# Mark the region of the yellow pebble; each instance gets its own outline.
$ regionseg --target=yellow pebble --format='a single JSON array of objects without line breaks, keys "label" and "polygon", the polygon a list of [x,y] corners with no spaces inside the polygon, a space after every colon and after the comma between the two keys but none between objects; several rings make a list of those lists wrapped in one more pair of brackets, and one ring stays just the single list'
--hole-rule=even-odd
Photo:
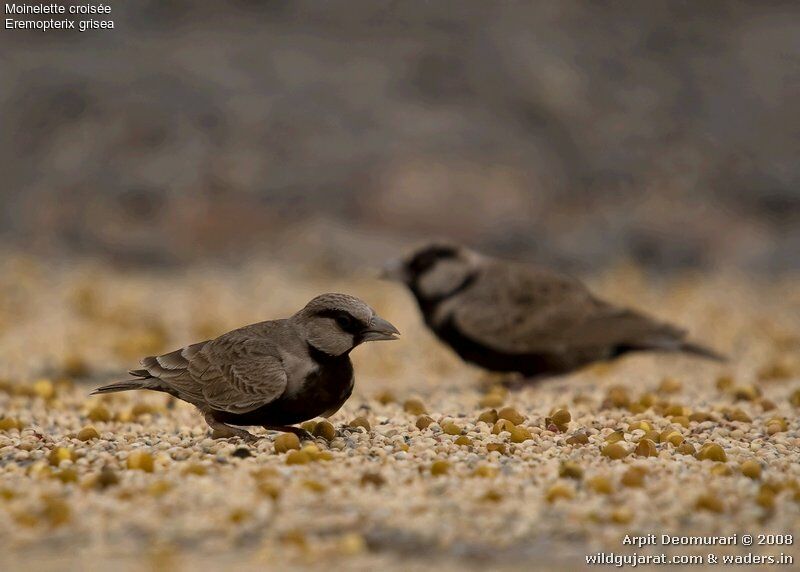
[{"label": "yellow pebble", "polygon": [[145,472],[152,473],[154,469],[154,460],[152,456],[148,451],[136,450],[130,453],[127,459],[127,468],[131,470],[141,470]]},{"label": "yellow pebble", "polygon": [[674,378],[668,377],[662,380],[658,387],[657,391],[660,393],[670,394],[679,392],[682,388],[682,383]]},{"label": "yellow pebble", "polygon": [[555,411],[551,417],[554,424],[558,426],[563,426],[568,424],[571,420],[571,415],[569,411],[565,409],[560,409]]},{"label": "yellow pebble", "polygon": [[630,523],[634,515],[630,508],[624,507],[613,509],[610,515],[610,519],[613,523],[618,524],[626,524]]},{"label": "yellow pebble", "polygon": [[348,426],[352,428],[356,428],[360,427],[365,429],[366,432],[370,432],[371,428],[370,424],[366,417],[359,416],[350,421]]},{"label": "yellow pebble", "polygon": [[631,467],[623,474],[620,481],[622,485],[627,487],[638,488],[642,487],[644,483],[644,479],[646,475],[646,470],[641,467]]},{"label": "yellow pebble", "polygon": [[568,437],[565,441],[566,443],[572,445],[581,445],[586,444],[590,441],[588,435],[584,432],[578,432]]},{"label": "yellow pebble", "polygon": [[499,393],[491,392],[481,397],[479,401],[479,406],[483,407],[494,408],[500,407],[504,404],[505,397]]},{"label": "yellow pebble", "polygon": [[746,477],[752,479],[757,480],[761,478],[761,465],[756,461],[752,459],[748,459],[741,464],[742,474]]},{"label": "yellow pebble", "polygon": [[88,441],[94,439],[98,439],[100,436],[96,429],[92,426],[87,426],[80,430],[76,436],[78,440],[83,441]]},{"label": "yellow pebble", "polygon": [[105,406],[101,405],[97,405],[88,411],[87,416],[91,421],[98,422],[107,422],[111,420],[111,414]]},{"label": "yellow pebble", "polygon": [[437,460],[432,463],[430,470],[432,475],[444,475],[448,473],[450,469],[450,462],[443,460]]},{"label": "yellow pebble", "polygon": [[498,418],[501,420],[507,420],[516,425],[523,423],[525,419],[517,410],[511,407],[504,407],[498,411]]},{"label": "yellow pebble", "polygon": [[647,432],[651,431],[652,427],[649,422],[643,420],[639,421],[636,421],[628,425],[628,432],[632,432],[636,430],[641,430]]},{"label": "yellow pebble", "polygon": [[311,459],[307,453],[303,451],[296,450],[292,450],[287,453],[286,459],[286,465],[298,465],[305,464],[309,463]]},{"label": "yellow pebble", "polygon": [[484,478],[492,478],[496,476],[498,472],[496,468],[489,465],[482,464],[477,467],[476,468],[473,473],[473,476]]},{"label": "yellow pebble", "polygon": [[637,444],[635,451],[635,456],[648,457],[654,457],[658,455],[656,444],[652,440],[648,439],[641,439]]},{"label": "yellow pebble", "polygon": [[50,451],[48,458],[49,464],[56,467],[60,465],[60,463],[66,460],[75,460],[76,458],[75,452],[67,448],[63,447],[57,447]]},{"label": "yellow pebble", "polygon": [[334,426],[330,422],[326,420],[321,420],[315,427],[312,434],[316,437],[320,437],[328,441],[333,440],[336,436],[336,432]]},{"label": "yellow pebble", "polygon": [[708,493],[700,495],[696,500],[695,505],[697,509],[716,513],[720,513],[724,512],[724,505],[717,495],[713,493]]},{"label": "yellow pebble", "polygon": [[420,399],[412,398],[405,401],[403,405],[404,411],[412,415],[421,415],[427,413],[426,407]]},{"label": "yellow pebble", "polygon": [[283,453],[292,450],[300,450],[300,441],[297,435],[293,433],[282,433],[275,438],[273,445],[276,453]]},{"label": "yellow pebble", "polygon": [[587,481],[588,486],[596,493],[605,495],[612,494],[614,491],[612,480],[605,476],[599,475],[594,477],[593,477]]},{"label": "yellow pebble", "polygon": [[492,433],[497,435],[505,431],[510,432],[514,429],[515,425],[510,421],[506,419],[499,419],[492,429]]},{"label": "yellow pebble", "polygon": [[602,455],[615,460],[621,459],[628,455],[628,451],[624,446],[619,443],[612,443],[604,446],[601,450]]},{"label": "yellow pebble", "polygon": [[451,421],[447,421],[441,425],[442,429],[446,434],[451,435],[460,435],[462,432],[462,428],[455,423]]},{"label": "yellow pebble", "polygon": [[548,503],[552,503],[560,499],[564,499],[568,500],[574,498],[574,489],[562,482],[558,482],[550,487],[547,491],[545,497]]},{"label": "yellow pebble", "polygon": [[727,462],[727,456],[723,448],[719,444],[708,442],[702,446],[700,451],[696,453],[696,458],[700,460],[709,460],[717,462]]},{"label": "yellow pebble", "polygon": [[524,442],[533,438],[531,432],[527,428],[520,426],[516,426],[511,429],[510,434],[510,438],[512,442],[516,443],[520,443]]},{"label": "yellow pebble", "polygon": [[488,424],[493,425],[497,422],[498,418],[498,412],[494,409],[490,409],[481,413],[478,418],[478,422],[484,422]]},{"label": "yellow pebble", "polygon": [[22,427],[22,425],[17,419],[9,417],[5,417],[0,420],[0,431],[20,430]]},{"label": "yellow pebble", "polygon": [[559,476],[565,478],[570,478],[574,479],[579,480],[583,478],[584,472],[582,468],[577,463],[570,461],[565,461],[560,464],[559,471]]}]

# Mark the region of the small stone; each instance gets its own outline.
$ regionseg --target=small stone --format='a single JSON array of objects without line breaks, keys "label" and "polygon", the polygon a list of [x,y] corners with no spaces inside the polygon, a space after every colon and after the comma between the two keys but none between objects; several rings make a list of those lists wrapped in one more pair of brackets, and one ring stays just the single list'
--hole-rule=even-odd
[{"label": "small stone", "polygon": [[507,420],[516,425],[523,423],[525,419],[517,410],[511,407],[504,407],[498,411],[498,418],[501,420]]},{"label": "small stone", "polygon": [[101,405],[96,405],[88,411],[87,416],[91,421],[98,422],[107,422],[111,420],[111,414],[105,406]]},{"label": "small stone", "polygon": [[645,457],[653,457],[658,456],[658,452],[656,444],[652,440],[648,439],[641,439],[638,443],[636,447],[634,452],[636,456]]},{"label": "small stone", "polygon": [[569,500],[575,497],[574,489],[570,486],[562,482],[558,482],[549,488],[546,493],[545,498],[549,503],[553,503],[561,499]]},{"label": "small stone", "polygon": [[308,454],[304,451],[296,450],[290,450],[287,455],[285,461],[287,465],[300,465],[309,463],[311,459]]},{"label": "small stone", "polygon": [[300,441],[298,436],[293,433],[282,433],[275,438],[273,445],[276,453],[283,453],[292,450],[300,450]]},{"label": "small stone", "polygon": [[578,480],[583,479],[584,471],[582,467],[576,463],[571,461],[565,461],[560,464],[559,471],[559,476],[563,478],[570,478]]},{"label": "small stone", "polygon": [[412,398],[405,401],[403,405],[404,411],[412,415],[418,416],[427,413],[426,407],[420,399]]},{"label": "small stone", "polygon": [[727,456],[723,448],[718,444],[709,442],[703,445],[700,451],[696,453],[696,458],[700,460],[709,460],[717,462],[727,462]]},{"label": "small stone", "polygon": [[334,427],[328,420],[323,420],[316,424],[312,434],[316,437],[320,437],[330,442],[332,440],[336,437],[336,431]]},{"label": "small stone", "polygon": [[671,394],[679,392],[682,388],[682,383],[674,378],[668,377],[662,380],[657,389],[659,393],[667,394]]},{"label": "small stone", "polygon": [[52,382],[48,379],[40,379],[35,381],[33,385],[33,392],[39,397],[46,400],[52,399],[55,395],[55,388]]},{"label": "small stone", "polygon": [[497,435],[505,431],[510,433],[515,427],[514,423],[506,419],[501,418],[497,422],[493,428],[492,431],[493,434]]},{"label": "small stone", "polygon": [[495,409],[488,409],[480,414],[478,418],[478,422],[484,422],[491,425],[495,424],[499,418],[498,413]]},{"label": "small stone", "polygon": [[479,406],[482,407],[494,408],[501,407],[505,401],[505,397],[501,394],[492,392],[485,395],[480,398],[479,402]]},{"label": "small stone", "polygon": [[638,488],[642,487],[644,483],[644,479],[647,473],[644,468],[635,466],[628,469],[622,476],[620,481],[622,485],[627,487]]},{"label": "small stone", "polygon": [[571,420],[571,415],[569,411],[565,409],[558,409],[553,413],[551,417],[554,424],[558,426],[566,426]]},{"label": "small stone", "polygon": [[612,480],[605,476],[599,475],[593,477],[587,481],[587,484],[595,493],[607,495],[614,493],[614,488]]},{"label": "small stone", "polygon": [[371,428],[370,424],[366,417],[358,416],[349,422],[348,426],[352,428],[363,428],[366,432],[370,432]]},{"label": "small stone", "polygon": [[565,440],[566,443],[572,445],[584,445],[589,443],[589,439],[588,435],[584,432],[576,432]]},{"label": "small stone", "polygon": [[628,451],[622,444],[618,443],[612,443],[604,446],[601,450],[601,454],[606,457],[617,460],[623,458],[628,455]]},{"label": "small stone", "polygon": [[497,476],[498,472],[496,468],[485,464],[477,466],[472,475],[476,477],[487,478],[492,478]]},{"label": "small stone", "polygon": [[17,419],[9,417],[3,417],[0,421],[0,431],[20,430],[22,427],[22,425]]},{"label": "small stone", "polygon": [[524,442],[533,438],[531,432],[527,428],[520,426],[516,426],[511,429],[510,434],[510,438],[512,442],[516,443],[520,443]]},{"label": "small stone", "polygon": [[361,486],[372,485],[378,488],[382,487],[386,483],[386,479],[378,472],[369,472],[369,471],[362,474],[360,481]]},{"label": "small stone", "polygon": [[78,440],[83,441],[89,441],[93,439],[98,439],[100,436],[96,429],[92,426],[87,426],[80,430],[76,436]]},{"label": "small stone", "polygon": [[695,508],[711,512],[718,513],[724,512],[724,505],[717,495],[713,493],[705,493],[698,496],[695,502]]},{"label": "small stone", "polygon": [[460,435],[462,432],[462,428],[455,423],[451,421],[443,422],[441,426],[444,432],[449,435]]},{"label": "small stone", "polygon": [[148,451],[136,450],[130,453],[127,459],[127,468],[130,470],[140,470],[145,472],[152,473],[154,469],[154,460],[152,456]]},{"label": "small stone", "polygon": [[431,474],[435,476],[438,475],[444,475],[448,473],[450,469],[450,462],[443,460],[437,460],[432,463],[430,470]]},{"label": "small stone", "polygon": [[243,447],[239,447],[233,451],[232,456],[241,459],[251,457],[253,456],[249,448]]}]

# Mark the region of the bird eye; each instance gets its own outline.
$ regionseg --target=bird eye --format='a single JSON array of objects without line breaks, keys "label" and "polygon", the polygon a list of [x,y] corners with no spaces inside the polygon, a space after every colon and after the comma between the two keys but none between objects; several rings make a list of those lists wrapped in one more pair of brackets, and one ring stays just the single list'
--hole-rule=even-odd
[{"label": "bird eye", "polygon": [[335,318],[336,323],[339,327],[346,330],[352,325],[352,320],[349,316],[345,315],[340,315]]}]

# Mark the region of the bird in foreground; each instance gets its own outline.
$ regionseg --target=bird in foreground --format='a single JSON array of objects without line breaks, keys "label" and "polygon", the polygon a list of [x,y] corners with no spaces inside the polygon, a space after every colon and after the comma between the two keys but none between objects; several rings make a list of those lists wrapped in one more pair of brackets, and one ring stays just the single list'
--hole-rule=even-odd
[{"label": "bird in foreground", "polygon": [[346,294],[328,293],[315,297],[302,309],[289,318],[262,322],[242,327],[213,339],[193,344],[163,355],[146,357],[140,362],[144,368],[130,371],[132,379],[96,388],[91,394],[98,394],[143,389],[164,392],[196,406],[212,429],[214,438],[239,437],[247,441],[256,439],[249,431],[231,426],[262,426],[266,429],[289,432],[308,438],[308,433],[291,425],[320,416],[334,415],[350,396],[354,385],[354,373],[349,353],[362,342],[395,339],[399,332],[390,322],[378,316],[372,308],[358,298]]},{"label": "bird in foreground", "polygon": [[384,270],[384,277],[404,282],[416,299],[427,326],[463,359],[493,371],[518,372],[527,377],[565,373],[595,361],[613,358],[628,352],[649,350],[685,352],[721,361],[724,357],[705,347],[686,341],[686,332],[682,329],[626,308],[616,306],[598,299],[578,280],[543,268],[488,257],[461,246],[434,243],[415,250],[402,260],[391,262]]}]

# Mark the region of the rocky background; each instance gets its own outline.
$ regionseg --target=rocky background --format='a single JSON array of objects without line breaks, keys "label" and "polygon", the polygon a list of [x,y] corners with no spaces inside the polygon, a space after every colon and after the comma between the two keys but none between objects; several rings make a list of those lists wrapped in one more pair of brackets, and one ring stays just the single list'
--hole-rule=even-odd
[{"label": "rocky background", "polygon": [[726,267],[775,272],[800,269],[800,5],[795,2],[532,2],[238,1],[143,0],[111,3],[115,30],[80,32],[1,31],[0,36],[0,233],[6,243],[48,253],[83,253],[126,264],[173,265],[196,260],[234,260],[257,252],[277,259],[313,255],[334,264],[371,263],[397,247],[432,235],[453,238],[490,251],[590,270],[623,258],[658,269]]}]

